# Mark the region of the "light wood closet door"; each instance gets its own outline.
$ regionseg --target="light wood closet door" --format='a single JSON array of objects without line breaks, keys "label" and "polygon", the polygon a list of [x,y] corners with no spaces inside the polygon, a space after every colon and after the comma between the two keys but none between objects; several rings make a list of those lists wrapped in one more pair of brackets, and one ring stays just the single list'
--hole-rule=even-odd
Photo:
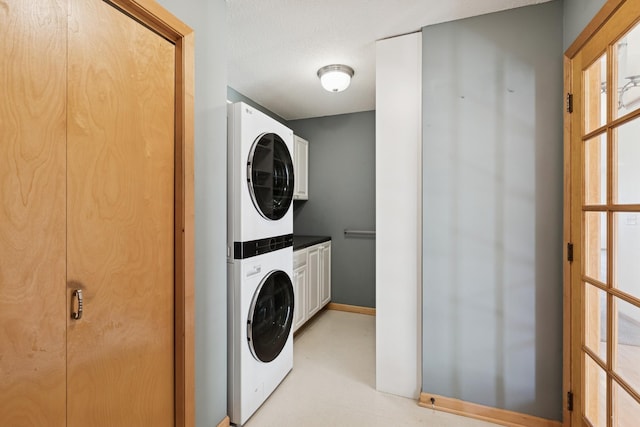
[{"label": "light wood closet door", "polygon": [[64,290],[65,276],[65,194],[66,16],[66,1],[45,0],[0,1],[0,342],[0,425],[16,427],[25,426],[63,426],[65,414],[65,359],[66,299]]},{"label": "light wood closet door", "polygon": [[68,319],[68,426],[174,426],[174,92],[175,47],[170,42],[101,0],[70,0],[68,67],[69,73],[68,93],[67,216],[68,243],[67,264],[67,299],[71,299],[73,290],[82,289],[84,296],[82,319]]},{"label": "light wood closet door", "polygon": [[[0,291],[0,426],[155,426],[191,425],[189,357],[192,339],[188,299],[192,288],[191,265],[192,154],[191,102],[186,93],[176,100],[176,80],[184,91],[191,87],[192,32],[151,1],[121,2],[159,30],[178,40],[179,47],[103,0],[0,0]],[[73,290],[83,290],[83,315],[77,319],[70,318]],[[176,340],[176,321],[182,329]]]}]

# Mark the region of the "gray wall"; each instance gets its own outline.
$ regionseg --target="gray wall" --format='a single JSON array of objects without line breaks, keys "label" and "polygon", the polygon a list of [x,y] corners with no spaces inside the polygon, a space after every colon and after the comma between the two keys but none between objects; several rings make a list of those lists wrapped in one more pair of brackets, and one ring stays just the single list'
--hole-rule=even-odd
[{"label": "gray wall", "polygon": [[564,26],[563,51],[568,48],[606,2],[606,0],[564,0]]},{"label": "gray wall", "polygon": [[195,30],[195,229],[195,324],[196,426],[209,427],[217,425],[226,415],[227,410],[226,399],[227,298],[226,291],[226,70],[226,29],[225,25],[226,5],[225,0],[160,0],[158,2]]},{"label": "gray wall", "polygon": [[344,237],[344,229],[375,230],[375,111],[364,112],[309,119],[290,121],[289,125],[295,133],[309,141],[309,201],[294,201],[294,230],[295,234],[328,235],[332,236],[332,302],[375,308],[375,239],[370,237]]},{"label": "gray wall", "polygon": [[551,2],[423,28],[423,391],[554,420],[562,419],[562,206],[563,189],[562,78],[562,1]]}]

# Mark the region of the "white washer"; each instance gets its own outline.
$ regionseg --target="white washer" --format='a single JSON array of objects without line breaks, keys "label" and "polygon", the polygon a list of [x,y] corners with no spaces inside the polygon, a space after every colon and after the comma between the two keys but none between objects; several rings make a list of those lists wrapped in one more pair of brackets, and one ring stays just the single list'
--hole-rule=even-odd
[{"label": "white washer", "polygon": [[234,243],[250,242],[273,237],[293,234],[293,218],[292,207],[294,180],[292,153],[293,153],[293,132],[287,127],[247,104],[241,102],[228,105],[228,257],[238,259],[242,257],[232,255]]},{"label": "white washer", "polygon": [[294,306],[294,297],[292,279],[292,246],[241,260],[233,260],[228,263],[229,279],[228,396],[228,412],[232,424],[242,426],[277,387],[293,367],[293,339],[292,326]]}]

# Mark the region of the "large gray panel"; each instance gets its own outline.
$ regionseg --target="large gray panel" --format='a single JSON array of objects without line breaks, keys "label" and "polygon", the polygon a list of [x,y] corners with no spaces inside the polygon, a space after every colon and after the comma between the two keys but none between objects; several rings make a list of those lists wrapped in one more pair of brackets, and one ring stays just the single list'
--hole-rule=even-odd
[{"label": "large gray panel", "polygon": [[562,2],[552,2],[423,28],[423,317],[423,391],[554,420],[562,419],[562,197],[563,186],[562,97]]},{"label": "large gray panel", "polygon": [[226,249],[226,81],[226,28],[225,24],[226,4],[224,0],[159,0],[159,2],[195,31],[195,226],[195,322],[196,426],[216,426],[226,415],[227,342]]},{"label": "large gray panel", "polygon": [[606,0],[564,0],[564,22],[563,49],[566,50],[573,42],[606,2]]},{"label": "large gray panel", "polygon": [[365,112],[293,121],[288,122],[295,134],[309,140],[309,201],[294,201],[294,234],[330,235],[332,239],[332,302],[375,308],[375,239],[368,237],[344,237],[344,229],[374,230],[375,224],[375,111]]}]

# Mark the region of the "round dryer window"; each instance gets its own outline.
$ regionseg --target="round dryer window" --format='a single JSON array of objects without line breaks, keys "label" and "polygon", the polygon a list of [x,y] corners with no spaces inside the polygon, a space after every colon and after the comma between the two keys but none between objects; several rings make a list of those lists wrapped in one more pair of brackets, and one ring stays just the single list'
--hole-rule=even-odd
[{"label": "round dryer window", "polygon": [[247,168],[249,189],[254,205],[263,217],[272,220],[281,219],[287,212],[292,202],[294,187],[294,176],[292,159],[287,146],[279,135],[272,133],[266,133],[257,138],[250,151]]},{"label": "round dryer window", "polygon": [[273,361],[280,354],[286,343],[292,326],[294,307],[294,295],[293,286],[288,274],[282,271],[277,270],[271,272],[262,282],[254,296],[248,316],[247,333],[248,340],[251,351],[255,358],[266,363]]}]

